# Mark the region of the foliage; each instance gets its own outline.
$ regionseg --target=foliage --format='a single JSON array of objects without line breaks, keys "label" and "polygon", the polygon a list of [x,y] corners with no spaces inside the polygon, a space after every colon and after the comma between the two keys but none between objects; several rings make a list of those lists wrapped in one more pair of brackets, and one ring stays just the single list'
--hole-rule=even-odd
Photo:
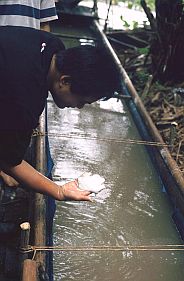
[{"label": "foliage", "polygon": [[127,21],[123,19],[123,16],[120,17],[120,18],[123,24],[123,27],[126,29],[134,29],[138,28],[139,24],[137,21],[132,21],[132,23],[131,24],[127,22]]},{"label": "foliage", "polygon": [[143,48],[139,48],[139,50],[138,48],[139,54],[145,55],[148,55],[149,51],[149,48],[147,47]]},{"label": "foliage", "polygon": [[[140,0],[118,0],[118,2],[124,2],[127,6],[129,9],[136,8],[141,8]],[[146,2],[149,8],[153,11],[155,8],[155,0],[146,0]]]},{"label": "foliage", "polygon": [[137,83],[139,83],[141,85],[145,85],[148,79],[149,73],[144,69],[140,69],[142,70],[138,70],[137,73]]},{"label": "foliage", "polygon": [[[144,11],[141,5],[141,0],[116,0],[116,4],[118,2],[123,2],[126,6],[129,9],[136,10],[136,9]],[[136,21],[131,21],[131,23],[123,18],[123,16],[121,16],[121,20],[124,28],[127,29],[136,29],[139,25],[140,24]],[[155,0],[146,0],[146,1],[148,8],[153,11],[155,8]],[[146,22],[143,22],[143,24],[146,24]]]}]

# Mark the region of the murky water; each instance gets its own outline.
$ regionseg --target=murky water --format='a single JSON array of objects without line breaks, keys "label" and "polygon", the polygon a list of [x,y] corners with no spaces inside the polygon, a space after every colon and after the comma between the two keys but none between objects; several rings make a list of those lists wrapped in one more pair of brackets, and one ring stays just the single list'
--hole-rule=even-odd
[{"label": "murky water", "polygon": [[[50,120],[49,125],[50,133],[57,135],[51,136],[50,141],[52,155],[55,163],[54,176],[56,180],[64,181],[65,179],[76,178],[84,172],[98,173],[106,179],[106,190],[97,197],[95,203],[79,202],[58,202],[54,230],[54,244],[60,246],[84,247],[91,246],[108,246],[181,244],[180,239],[171,218],[171,210],[158,178],[143,146],[107,141],[109,139],[139,139],[138,134],[126,109],[119,103],[112,99],[105,102],[100,102],[80,109],[68,109],[60,110],[55,107],[50,99],[49,106]],[[58,252],[54,254],[54,271],[55,281],[65,280],[105,281],[116,280],[157,281],[161,280],[168,281],[183,281],[183,271],[184,254],[176,252],[155,252],[147,251],[143,252],[121,251],[113,251],[80,251]]]},{"label": "murky water", "polygon": [[[54,246],[73,247],[73,251],[56,252],[54,254],[54,281],[68,281],[72,280],[79,281],[121,281],[125,280],[132,281],[182,281],[184,272],[184,253],[173,251],[118,251],[118,246],[123,246],[181,244],[182,242],[171,218],[172,212],[166,195],[162,190],[162,186],[147,154],[145,147],[141,145],[119,142],[114,140],[131,139],[140,139],[139,135],[126,107],[115,99],[87,105],[82,109],[67,109],[61,110],[57,108],[49,96],[48,106],[50,142],[52,156],[55,163],[53,174],[55,180],[62,182],[76,178],[85,172],[97,173],[105,178],[106,189],[97,196],[94,203],[84,202],[57,202],[57,209],[54,222]],[[81,42],[67,39],[65,43],[69,46],[73,46]],[[91,251],[85,249],[90,246],[98,246],[98,249]],[[70,27],[69,34],[76,34],[76,29]],[[106,245],[115,247],[111,251],[105,250]],[[74,251],[76,247],[83,247],[78,251]],[[67,31],[62,29],[62,33]],[[87,34],[82,31],[82,35]]]}]

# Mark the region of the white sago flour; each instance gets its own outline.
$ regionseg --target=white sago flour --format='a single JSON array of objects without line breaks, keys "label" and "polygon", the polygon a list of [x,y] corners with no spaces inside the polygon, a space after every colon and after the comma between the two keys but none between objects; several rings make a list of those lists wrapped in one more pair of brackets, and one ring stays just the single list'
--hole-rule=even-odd
[{"label": "white sago flour", "polygon": [[101,190],[105,188],[105,183],[104,185],[105,180],[104,178],[97,174],[92,175],[91,173],[83,173],[78,179],[78,187],[82,190],[90,191],[91,192],[96,194],[100,192]]}]

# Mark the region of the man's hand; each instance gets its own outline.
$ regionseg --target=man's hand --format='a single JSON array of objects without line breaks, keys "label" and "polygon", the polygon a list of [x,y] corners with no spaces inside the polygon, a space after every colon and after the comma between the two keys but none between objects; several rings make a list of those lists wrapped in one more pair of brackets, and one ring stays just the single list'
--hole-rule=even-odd
[{"label": "man's hand", "polygon": [[17,187],[19,184],[14,178],[8,175],[2,171],[0,171],[0,176],[3,180],[5,184],[9,187]]},{"label": "man's hand", "polygon": [[65,201],[69,200],[82,201],[91,201],[92,203],[92,200],[89,195],[92,193],[88,191],[83,191],[78,188],[78,181],[76,180],[67,183],[59,187],[58,191],[61,199],[59,200],[65,200]]},{"label": "man's hand", "polygon": [[23,186],[25,186],[37,192],[51,196],[57,200],[61,201],[64,200],[88,201],[93,201],[90,197],[91,192],[87,191],[83,191],[78,188],[78,181],[72,181],[60,186],[45,176],[40,173],[35,169],[30,164],[23,160],[19,165],[11,167],[3,165],[3,171],[7,172],[12,177]]}]

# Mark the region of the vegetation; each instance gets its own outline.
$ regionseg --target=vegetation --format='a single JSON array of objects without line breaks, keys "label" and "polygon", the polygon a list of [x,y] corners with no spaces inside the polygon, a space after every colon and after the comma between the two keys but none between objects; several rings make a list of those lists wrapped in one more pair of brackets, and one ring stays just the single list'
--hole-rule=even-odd
[{"label": "vegetation", "polygon": [[[141,8],[140,0],[118,0],[118,2],[124,2],[128,7],[128,8],[132,9],[130,8]],[[155,9],[155,0],[148,0],[146,1],[148,6],[149,6],[152,11]]]},{"label": "vegetation", "polygon": [[[175,137],[172,141],[172,145],[170,151],[184,175],[184,113],[184,58],[183,54],[184,50],[184,39],[183,35],[184,25],[184,0],[136,0],[128,1],[120,0],[128,4],[129,8],[142,7],[150,23],[142,28],[136,28],[133,30],[128,29],[128,25],[123,21],[125,29],[130,38],[129,44],[132,44],[131,48],[123,49],[119,45],[118,50],[118,54],[121,61],[150,115],[152,119],[166,143],[171,143],[171,127],[175,126]],[[133,44],[132,37],[137,38],[136,44],[140,43],[140,39],[146,41],[147,45],[141,48]],[[155,6],[156,16],[152,13],[154,4]]]}]

